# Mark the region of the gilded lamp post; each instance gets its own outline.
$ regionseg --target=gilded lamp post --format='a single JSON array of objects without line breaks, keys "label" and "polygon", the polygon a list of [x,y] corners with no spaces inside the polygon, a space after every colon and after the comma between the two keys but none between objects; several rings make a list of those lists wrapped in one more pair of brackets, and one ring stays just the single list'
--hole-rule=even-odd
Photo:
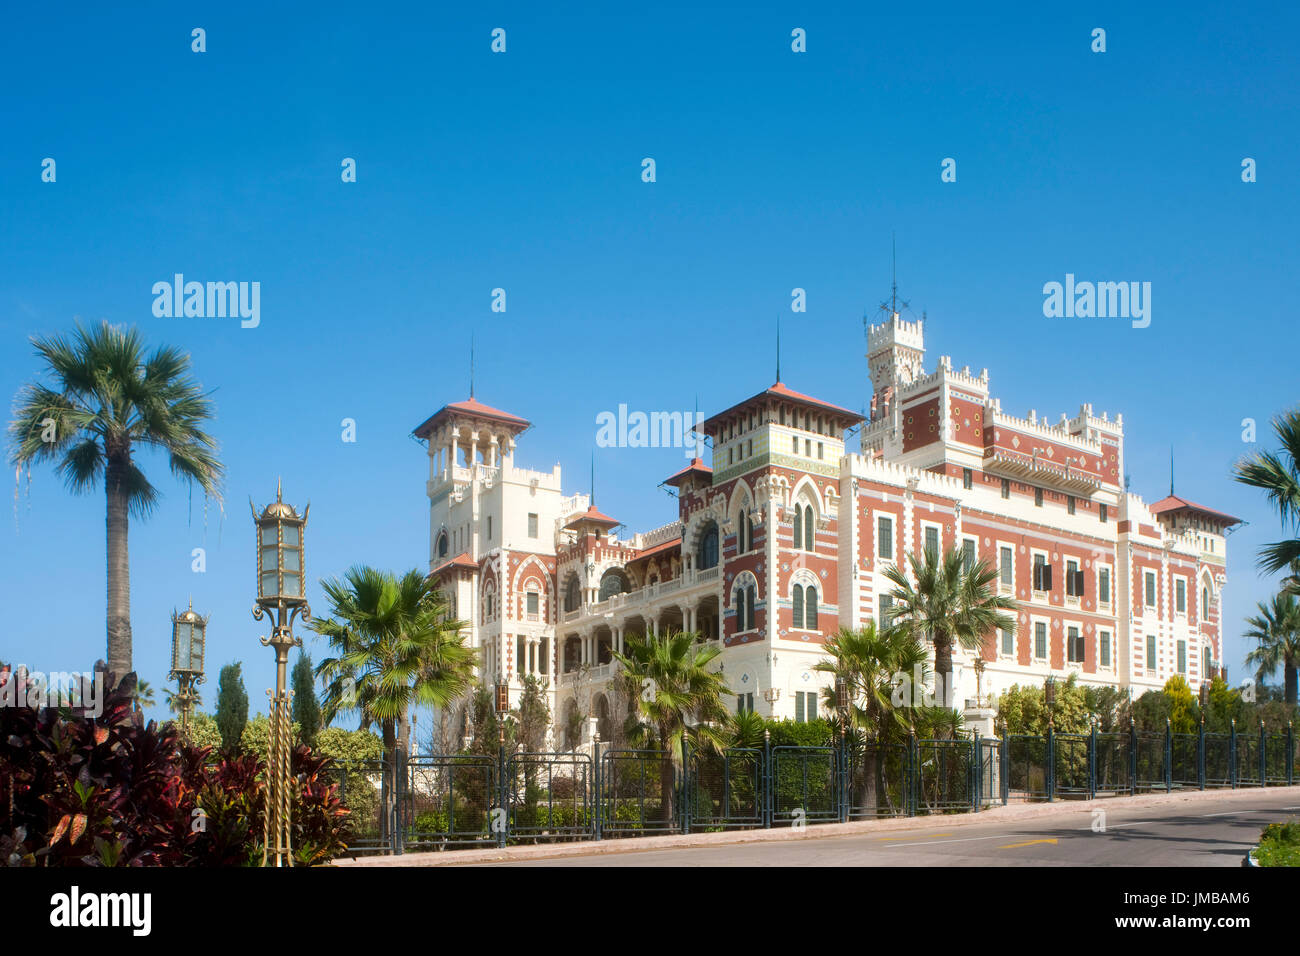
[{"label": "gilded lamp post", "polygon": [[178,682],[176,700],[181,719],[182,735],[188,740],[190,719],[198,696],[194,689],[195,685],[204,682],[204,660],[206,628],[209,618],[198,615],[192,610],[192,601],[186,613],[172,613],[173,639],[172,663],[169,678]]},{"label": "gilded lamp post", "polygon": [[252,614],[257,621],[268,616],[272,630],[271,637],[260,637],[262,645],[274,648],[276,656],[276,689],[271,701],[270,742],[268,754],[268,784],[264,822],[263,865],[291,866],[290,813],[291,696],[287,688],[287,669],[290,650],[303,642],[293,635],[293,623],[298,614],[310,621],[311,612],[304,596],[304,532],[310,506],[299,516],[293,507],[283,502],[281,488],[277,483],[277,500],[259,514],[250,499],[257,535],[257,600]]}]

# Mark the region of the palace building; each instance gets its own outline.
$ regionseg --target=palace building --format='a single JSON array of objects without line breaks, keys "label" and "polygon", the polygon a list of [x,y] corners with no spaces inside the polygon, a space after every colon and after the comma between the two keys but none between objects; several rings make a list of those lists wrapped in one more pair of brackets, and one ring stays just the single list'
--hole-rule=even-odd
[{"label": "palace building", "polygon": [[[537,471],[515,466],[517,444],[530,422],[471,399],[447,405],[414,430],[429,450],[430,571],[442,581],[480,654],[483,681],[508,685],[513,707],[527,674],[548,682],[555,748],[585,746],[596,732],[607,741],[622,723],[627,696],[615,688],[613,656],[628,635],[686,629],[717,645],[735,708],[798,721],[816,716],[830,675],[815,670],[824,642],[840,628],[890,619],[892,586],[883,573],[913,553],[957,547],[998,569],[997,587],[1020,604],[1016,628],[990,636],[983,652],[954,651],[955,705],[973,721],[988,720],[988,699],[1014,684],[1039,684],[1049,675],[1144,692],[1181,673],[1194,691],[1220,668],[1226,535],[1239,519],[1172,495],[1150,505],[1124,490],[1123,417],[1094,414],[1091,404],[1057,421],[1005,414],[991,393],[988,371],[955,370],[946,355],[927,373],[923,323],[892,315],[867,329],[867,358],[873,393],[867,417],[777,383],[704,420],[712,462],[697,459],[664,481],[678,496],[676,520],[653,530],[627,535],[584,494],[564,494],[560,469]],[[856,431],[858,450],[846,448],[846,434]]]}]

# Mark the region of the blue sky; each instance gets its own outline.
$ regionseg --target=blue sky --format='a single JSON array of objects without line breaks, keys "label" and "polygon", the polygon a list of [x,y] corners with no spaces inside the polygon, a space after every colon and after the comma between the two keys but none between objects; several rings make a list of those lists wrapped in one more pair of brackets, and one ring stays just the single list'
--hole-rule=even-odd
[{"label": "blue sky", "polygon": [[[189,598],[212,617],[205,703],[212,704],[219,665],[242,659],[254,710],[273,681],[272,653],[257,643],[250,496],[263,505],[282,475],[287,500],[312,503],[307,562],[317,612],[326,610],[314,580],[360,562],[405,569],[427,561],[426,456],[408,432],[441,405],[467,396],[470,329],[477,335],[477,397],[532,420],[516,460],[545,470],[560,461],[570,490],[585,490],[598,412],[614,408],[719,410],[773,382],[773,325],[782,316],[784,382],[854,409],[870,398],[861,319],[888,294],[891,232],[897,234],[899,292],[927,314],[928,368],[943,354],[989,373],[1008,413],[1075,414],[1081,401],[1124,416],[1132,489],[1152,502],[1167,493],[1170,444],[1176,448],[1178,493],[1248,520],[1230,540],[1227,659],[1234,679],[1244,676],[1239,621],[1273,586],[1254,574],[1254,549],[1280,532],[1262,498],[1227,478],[1249,416],[1267,441],[1267,419],[1298,401],[1289,354],[1297,209],[1297,15],[1099,4],[1071,13],[957,4],[925,18],[851,7],[803,13],[798,5],[654,6],[626,13],[499,3],[480,10],[160,3],[59,13],[28,7],[9,10],[0,38],[0,393],[10,397],[38,370],[26,337],[106,318],[191,350],[198,378],[214,392],[228,477],[223,514],[171,481],[162,462],[145,460],[166,497],[154,517],[131,527],[135,659],[143,678],[162,686],[168,665],[169,611]],[[43,670],[83,668],[104,652],[103,495],[71,498],[48,467],[24,481],[0,539],[0,576],[8,610],[0,656]],[[598,450],[598,504],[637,531],[675,518],[674,501],[655,485],[683,464],[678,450]],[[1044,319],[1041,287],[1070,271],[1081,279],[1151,281],[1154,321],[1144,330],[1117,319]],[[261,282],[261,326],[242,330],[234,319],[154,318],[150,287],[179,271],[192,279]],[[807,289],[808,312],[790,313],[791,288]],[[207,547],[207,573],[191,573],[191,548]],[[507,53],[489,52],[492,28],[507,29]],[[957,183],[940,183],[942,158],[957,159]],[[191,28],[207,30],[207,53],[191,53]],[[1242,158],[1258,161],[1258,183],[1241,182]],[[357,160],[358,182],[340,182],[342,158]],[[790,52],[793,28],[806,29],[808,53]],[[1092,28],[1107,30],[1107,52],[1090,52]],[[341,442],[341,419],[356,419],[357,443]],[[657,183],[641,182],[642,158],[656,159]],[[43,158],[57,160],[57,182],[40,182]],[[507,312],[489,311],[495,287],[507,289]]]}]

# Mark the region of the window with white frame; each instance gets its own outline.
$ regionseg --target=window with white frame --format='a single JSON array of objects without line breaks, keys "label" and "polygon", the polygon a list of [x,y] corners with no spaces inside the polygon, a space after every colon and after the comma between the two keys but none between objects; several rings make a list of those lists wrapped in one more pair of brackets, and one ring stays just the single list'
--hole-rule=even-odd
[{"label": "window with white frame", "polygon": [[1045,593],[1052,591],[1052,569],[1045,552],[1035,551],[1032,556],[1032,587],[1035,592]]},{"label": "window with white frame", "polygon": [[881,594],[879,598],[877,612],[877,628],[882,631],[890,627],[892,623],[893,605],[893,597],[889,594]]},{"label": "window with white frame", "polygon": [[1157,607],[1157,576],[1155,570],[1148,570],[1144,572],[1144,603],[1145,607],[1153,609]]},{"label": "window with white frame", "polygon": [[535,513],[529,513],[527,517],[528,538],[537,538],[539,533],[538,524],[538,515]]},{"label": "window with white frame", "polygon": [[1034,621],[1034,657],[1038,660],[1046,660],[1048,656],[1048,624],[1044,621]]},{"label": "window with white frame", "polygon": [[1001,654],[1005,657],[1011,657],[1015,655],[1015,628],[1003,628],[1001,631]]},{"label": "window with white frame", "polygon": [[894,543],[894,522],[891,516],[880,515],[877,519],[877,557],[884,560],[893,560],[895,552]]},{"label": "window with white frame", "polygon": [[968,574],[974,566],[977,560],[977,552],[976,554],[977,543],[975,539],[969,538],[965,538],[962,543],[963,557],[963,568]]},{"label": "window with white frame", "polygon": [[1102,566],[1098,568],[1098,597],[1099,605],[1103,607],[1108,607],[1111,602],[1111,569],[1107,566]]},{"label": "window with white frame", "polygon": [[1107,630],[1100,630],[1098,638],[1098,667],[1106,669],[1111,668],[1111,633]]},{"label": "window with white frame", "polygon": [[1001,545],[999,549],[999,582],[1003,591],[1014,591],[1014,550],[1012,546]]},{"label": "window with white frame", "polygon": [[935,525],[925,525],[923,529],[924,550],[927,554],[932,555],[937,559],[940,554],[940,534],[939,527]]},{"label": "window with white frame", "polygon": [[813,691],[795,693],[795,721],[799,723],[810,722],[816,720],[818,707],[817,692]]},{"label": "window with white frame", "polygon": [[1067,631],[1067,662],[1073,664],[1083,664],[1085,656],[1085,642],[1081,630],[1078,626],[1068,626]]},{"label": "window with white frame", "polygon": [[799,629],[816,630],[818,625],[818,589],[811,584],[796,583],[792,589],[792,621],[793,627]]},{"label": "window with white frame", "polygon": [[1175,578],[1175,613],[1186,615],[1187,608],[1186,578]]},{"label": "window with white frame", "polygon": [[531,590],[526,592],[526,613],[529,620],[537,620],[540,612],[540,592]]},{"label": "window with white frame", "polygon": [[1186,653],[1187,645],[1185,640],[1179,640],[1177,643],[1177,670],[1179,674],[1186,674],[1187,668],[1187,655]]},{"label": "window with white frame", "polygon": [[1148,673],[1155,673],[1157,669],[1157,647],[1156,634],[1146,634],[1146,657],[1145,668]]}]

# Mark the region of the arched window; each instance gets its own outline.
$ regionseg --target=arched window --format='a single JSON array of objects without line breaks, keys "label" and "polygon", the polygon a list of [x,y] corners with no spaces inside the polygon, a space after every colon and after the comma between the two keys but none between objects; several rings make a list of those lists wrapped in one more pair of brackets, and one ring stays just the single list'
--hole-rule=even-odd
[{"label": "arched window", "polygon": [[737,516],[737,553],[745,553],[753,549],[753,520],[751,510],[747,507],[742,507]]},{"label": "arched window", "polygon": [[802,585],[795,584],[793,588],[792,597],[793,612],[792,617],[792,624],[794,628],[802,629],[804,626],[804,589]]},{"label": "arched window", "polygon": [[1203,618],[1208,617],[1210,604],[1209,597],[1209,588],[1203,586],[1202,593],[1202,603],[1201,614]]},{"label": "arched window", "polygon": [[804,539],[803,550],[810,552],[814,551],[814,536],[813,513],[811,506],[804,506]]},{"label": "arched window", "polygon": [[756,587],[753,585],[737,586],[735,593],[736,616],[737,622],[736,631],[752,630],[755,626]]},{"label": "arched window", "polygon": [[446,531],[442,531],[439,536],[437,546],[437,554],[439,558],[443,558],[447,557],[448,551],[448,537]]},{"label": "arched window", "polygon": [[714,567],[718,564],[718,528],[715,522],[710,522],[706,529],[701,534],[697,547],[696,562],[697,570],[702,570]]},{"label": "arched window", "polygon": [[803,509],[797,504],[794,509],[793,524],[793,547],[799,550],[803,537]]},{"label": "arched window", "polygon": [[567,582],[565,596],[565,612],[575,611],[579,609],[581,602],[580,585],[576,575],[570,575]]},{"label": "arched window", "polygon": [[818,626],[818,597],[817,588],[810,585],[805,589],[804,608],[805,627],[809,630],[816,630]]},{"label": "arched window", "polygon": [[604,601],[615,595],[625,593],[629,590],[626,578],[619,569],[610,569],[602,576],[600,585],[599,600]]}]

